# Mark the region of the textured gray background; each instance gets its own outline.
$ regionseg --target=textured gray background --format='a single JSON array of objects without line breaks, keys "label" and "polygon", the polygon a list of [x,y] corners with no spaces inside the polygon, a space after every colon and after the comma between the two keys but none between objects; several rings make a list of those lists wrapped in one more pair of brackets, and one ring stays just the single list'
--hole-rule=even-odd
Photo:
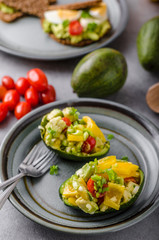
[{"label": "textured gray background", "polygon": [[[127,81],[123,88],[117,93],[107,98],[107,99],[124,104],[135,110],[143,115],[159,126],[158,119],[159,121],[159,116],[151,111],[147,106],[145,100],[145,95],[149,87],[153,84],[159,81],[159,75],[146,72],[139,64],[136,51],[136,39],[138,31],[143,23],[153,17],[159,15],[159,4],[152,3],[148,0],[127,0],[130,14],[129,21],[125,31],[119,38],[109,46],[122,52],[126,58],[128,65],[128,76]],[[55,86],[57,93],[57,100],[73,98],[78,98],[72,91],[70,84],[71,74],[75,66],[80,59],[74,59],[65,61],[53,62],[44,62],[22,59],[0,52],[0,78],[4,75],[11,75],[15,79],[26,74],[29,69],[36,67],[43,69],[47,75],[50,84]],[[88,236],[76,236],[69,234],[60,233],[46,228],[33,222],[25,217],[14,208],[8,201],[0,212],[0,239],[5,240],[10,240],[14,239],[19,240],[27,240],[32,239],[36,240],[49,239],[56,239],[60,240],[69,239],[85,239],[89,240],[98,238],[100,235]],[[159,240],[159,209],[158,209],[148,217],[139,223],[133,226],[115,233],[108,233],[100,236],[101,239],[118,240],[116,239],[131,240],[138,240],[142,239],[147,240]],[[10,114],[6,121],[0,125],[0,143],[8,131],[16,121],[16,120],[12,114]]]}]

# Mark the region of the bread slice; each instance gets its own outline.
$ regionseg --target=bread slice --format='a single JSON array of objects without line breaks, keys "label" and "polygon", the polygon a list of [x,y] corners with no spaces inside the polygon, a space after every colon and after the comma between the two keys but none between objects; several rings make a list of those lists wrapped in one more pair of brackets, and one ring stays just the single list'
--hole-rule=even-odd
[{"label": "bread slice", "polygon": [[69,45],[78,47],[82,47],[88,45],[89,45],[95,41],[89,40],[83,40],[78,43],[73,43],[75,44],[71,43],[72,42],[68,39],[63,39],[55,38],[57,37],[53,34],[49,34],[50,37],[56,41],[64,45]]},{"label": "bread slice", "polygon": [[1,10],[0,12],[0,20],[1,20],[8,23],[12,22],[21,17],[25,15],[21,12],[16,12],[11,14],[5,13],[4,14]]},{"label": "bread slice", "polygon": [[55,0],[0,0],[0,2],[2,2],[6,4],[7,6],[15,8],[17,10],[21,11],[23,13],[31,15],[34,15],[41,18],[43,16],[43,12],[47,9],[48,9],[49,5],[57,1]]},{"label": "bread slice", "polygon": [[84,2],[78,2],[70,4],[60,5],[55,5],[49,6],[47,10],[52,10],[65,9],[74,10],[83,9],[95,6],[103,1],[101,0],[88,0]]}]

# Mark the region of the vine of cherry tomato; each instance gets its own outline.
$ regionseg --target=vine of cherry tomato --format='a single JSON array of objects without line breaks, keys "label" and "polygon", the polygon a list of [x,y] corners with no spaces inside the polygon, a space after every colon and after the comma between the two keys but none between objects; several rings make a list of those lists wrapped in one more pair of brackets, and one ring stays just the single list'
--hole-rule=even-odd
[{"label": "vine of cherry tomato", "polygon": [[14,111],[14,114],[17,119],[19,119],[25,115],[32,110],[32,108],[36,107],[40,104],[38,103],[45,104],[52,102],[56,100],[56,93],[55,88],[51,85],[48,84],[48,82],[47,78],[45,74],[41,69],[35,68],[36,69],[32,69],[27,73],[27,77],[20,77],[15,83],[12,77],[8,76],[6,76],[2,77],[1,81],[0,90],[0,103],[0,122],[1,122],[7,117],[8,111]]}]

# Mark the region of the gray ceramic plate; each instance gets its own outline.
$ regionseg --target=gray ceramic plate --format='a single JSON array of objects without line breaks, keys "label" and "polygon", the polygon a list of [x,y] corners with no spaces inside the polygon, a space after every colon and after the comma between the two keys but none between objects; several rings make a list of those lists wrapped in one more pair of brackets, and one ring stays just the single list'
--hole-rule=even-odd
[{"label": "gray ceramic plate", "polygon": [[[112,25],[112,30],[110,34],[99,41],[95,43],[85,47],[80,48],[68,46],[65,46],[54,41],[46,34],[42,30],[39,19],[32,17],[25,17],[18,20],[12,23],[8,24],[0,21],[0,50],[19,56],[27,58],[45,60],[50,60],[65,59],[80,56],[96,49],[107,45],[120,35],[125,28],[127,23],[128,15],[127,4],[126,6],[125,0],[103,0],[107,3],[108,7],[109,18]],[[75,2],[75,0],[58,0],[58,4],[64,4],[72,2]]]},{"label": "gray ceramic plate", "polygon": [[8,134],[3,143],[1,149],[0,167],[1,171],[1,180],[3,181],[16,174],[18,166],[28,152],[36,142],[40,141],[40,134],[38,128],[42,116],[50,111],[54,108],[63,108],[67,106],[74,106],[80,111],[81,116],[88,115],[94,119],[100,127],[105,135],[112,133],[115,137],[111,142],[111,148],[108,155],[115,155],[119,158],[126,155],[134,163],[138,164],[145,174],[145,181],[143,189],[135,204],[124,212],[115,216],[102,215],[100,216],[91,216],[83,213],[79,210],[72,209],[64,205],[59,196],[58,189],[62,182],[68,178],[79,168],[83,165],[83,163],[74,162],[58,158],[53,162],[58,165],[60,170],[57,176],[51,175],[47,173],[42,177],[37,179],[27,178],[19,182],[14,192],[10,197],[11,203],[22,213],[29,218],[45,226],[61,231],[75,233],[99,233],[119,230],[127,227],[141,220],[153,211],[159,205],[159,201],[156,197],[159,190],[159,151],[157,147],[159,135],[158,129],[150,122],[128,108],[113,102],[93,99],[76,99],[78,100],[63,101],[52,103],[41,107],[35,110],[17,122]]}]

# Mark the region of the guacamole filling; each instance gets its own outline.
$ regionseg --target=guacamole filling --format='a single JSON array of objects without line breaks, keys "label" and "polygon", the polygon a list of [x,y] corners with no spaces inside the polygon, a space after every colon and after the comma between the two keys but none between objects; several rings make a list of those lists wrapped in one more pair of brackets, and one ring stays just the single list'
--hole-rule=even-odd
[{"label": "guacamole filling", "polygon": [[46,145],[52,148],[66,153],[71,154],[78,156],[85,156],[100,152],[107,146],[109,142],[106,139],[104,135],[93,120],[89,116],[85,116],[81,119],[79,119],[79,112],[74,107],[68,107],[62,110],[58,109],[53,110],[42,118],[41,125],[39,126],[41,133],[41,135]]},{"label": "guacamole filling", "polygon": [[6,14],[12,14],[17,12],[19,11],[15,9],[11,7],[10,7],[3,3],[0,3],[0,11]]},{"label": "guacamole filling", "polygon": [[[44,13],[45,18],[42,25],[43,27],[44,32],[51,34],[54,34],[55,37],[59,39],[63,39],[68,40],[73,44],[81,42],[83,40],[89,40],[96,41],[98,40],[106,34],[111,28],[111,26],[105,12],[105,14],[103,17],[103,4],[101,8],[96,7],[94,11],[92,7],[92,12],[90,9],[78,10],[60,10],[48,11]],[[70,15],[74,15],[71,18]],[[67,19],[67,16],[69,16],[69,19]],[[76,20],[71,20],[74,19]]]},{"label": "guacamole filling", "polygon": [[95,159],[95,160],[85,164],[81,169],[77,170],[75,174],[73,175],[61,185],[60,190],[60,194],[65,204],[70,206],[79,208],[86,213],[93,214],[97,212],[110,212],[110,210],[114,210],[118,211],[124,204],[128,206],[130,201],[134,198],[135,200],[140,191],[140,186],[143,181],[143,175],[141,175],[141,171],[138,166],[127,161],[117,160],[115,156],[109,156],[99,160]]}]

